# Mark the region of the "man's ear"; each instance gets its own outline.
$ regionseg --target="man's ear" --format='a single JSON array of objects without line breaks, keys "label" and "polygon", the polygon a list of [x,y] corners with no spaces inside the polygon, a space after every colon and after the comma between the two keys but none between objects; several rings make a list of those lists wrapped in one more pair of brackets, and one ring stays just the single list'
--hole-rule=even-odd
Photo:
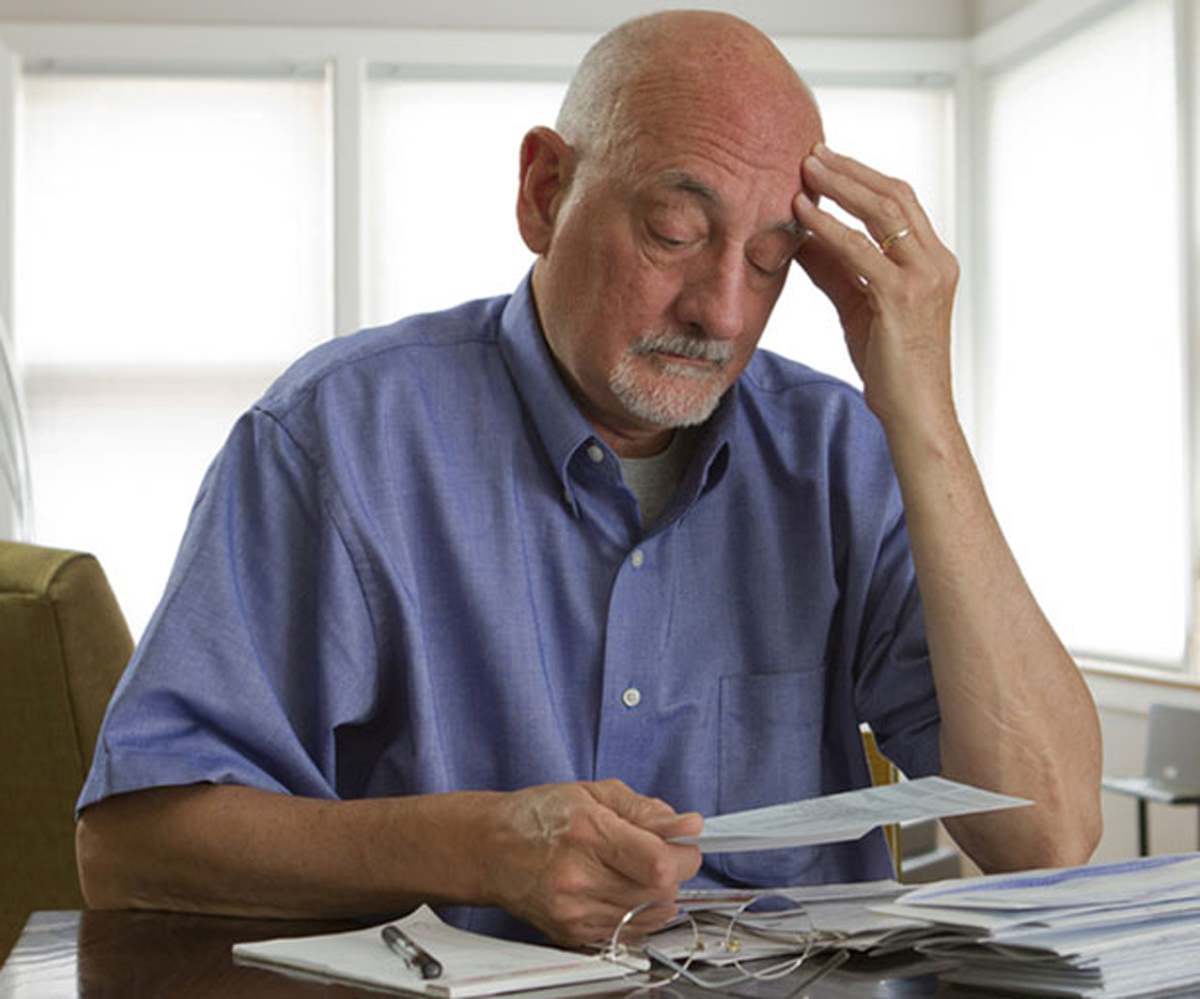
[{"label": "man's ear", "polygon": [[559,135],[551,129],[541,126],[530,129],[523,139],[520,152],[520,182],[517,206],[518,226],[524,242],[536,254],[542,254],[549,248],[558,212],[569,186],[575,163],[575,150]]}]

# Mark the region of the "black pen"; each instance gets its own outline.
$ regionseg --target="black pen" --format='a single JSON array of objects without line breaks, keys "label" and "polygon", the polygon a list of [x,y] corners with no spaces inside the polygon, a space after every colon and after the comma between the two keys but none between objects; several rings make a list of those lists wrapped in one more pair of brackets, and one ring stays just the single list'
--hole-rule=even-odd
[{"label": "black pen", "polygon": [[384,926],[381,931],[381,936],[389,948],[402,957],[408,966],[418,970],[423,979],[434,979],[440,977],[443,971],[441,963],[396,926],[390,924]]}]

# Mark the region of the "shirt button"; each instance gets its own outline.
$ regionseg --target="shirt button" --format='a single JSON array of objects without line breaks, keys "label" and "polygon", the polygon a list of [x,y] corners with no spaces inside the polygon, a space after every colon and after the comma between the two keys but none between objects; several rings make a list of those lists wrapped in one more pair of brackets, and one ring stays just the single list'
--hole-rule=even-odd
[{"label": "shirt button", "polygon": [[630,687],[623,691],[621,698],[624,705],[628,708],[633,708],[637,707],[641,700],[641,693],[636,687]]},{"label": "shirt button", "polygon": [[597,444],[593,443],[587,447],[586,452],[592,462],[598,464],[604,461],[605,455],[603,449]]},{"label": "shirt button", "polygon": [[639,569],[644,565],[645,559],[645,555],[642,549],[639,548],[634,550],[631,557],[631,564],[634,569]]}]

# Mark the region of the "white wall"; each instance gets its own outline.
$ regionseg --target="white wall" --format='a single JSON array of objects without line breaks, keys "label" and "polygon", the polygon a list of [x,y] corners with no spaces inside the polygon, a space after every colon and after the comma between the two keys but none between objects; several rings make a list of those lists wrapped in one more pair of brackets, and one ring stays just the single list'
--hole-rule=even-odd
[{"label": "white wall", "polygon": [[1027,4],[1030,0],[727,0],[717,4],[702,0],[610,0],[603,4],[579,0],[440,0],[435,5],[419,0],[0,0],[0,19],[46,21],[240,24],[359,27],[400,27],[601,31],[631,16],[663,8],[708,7],[741,15],[772,34],[819,36],[838,35],[889,37],[962,38]]},{"label": "white wall", "polygon": [[969,33],[975,34],[996,24],[1018,10],[1029,5],[1032,0],[974,0],[973,7],[973,18]]}]

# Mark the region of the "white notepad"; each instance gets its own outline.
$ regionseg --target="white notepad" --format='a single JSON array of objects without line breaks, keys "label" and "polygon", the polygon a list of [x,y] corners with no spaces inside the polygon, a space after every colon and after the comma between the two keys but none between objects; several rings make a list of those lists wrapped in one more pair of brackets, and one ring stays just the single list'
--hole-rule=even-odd
[{"label": "white notepad", "polygon": [[620,962],[602,956],[504,940],[465,931],[447,924],[425,905],[394,924],[443,964],[442,976],[426,980],[383,942],[380,925],[347,932],[234,944],[233,953],[237,963],[292,970],[322,978],[449,999],[512,992],[617,978],[647,970],[650,962],[632,955],[623,955]]}]

